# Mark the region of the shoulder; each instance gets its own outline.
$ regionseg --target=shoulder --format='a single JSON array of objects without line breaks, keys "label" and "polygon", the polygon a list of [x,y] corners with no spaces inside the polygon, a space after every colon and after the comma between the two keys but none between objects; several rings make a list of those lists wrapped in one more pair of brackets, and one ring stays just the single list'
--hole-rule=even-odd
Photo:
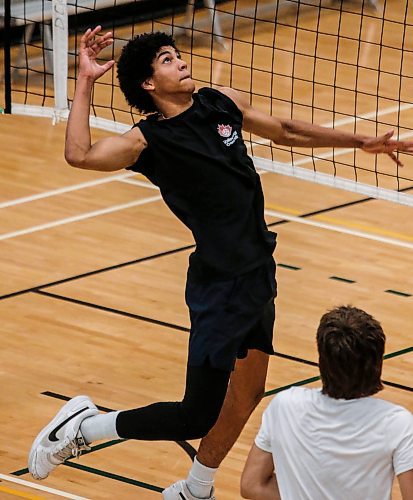
[{"label": "shoulder", "polygon": [[413,435],[413,414],[408,410],[402,406],[396,404],[376,397],[370,397],[366,398],[361,398],[360,401],[364,403],[367,412],[375,415],[382,423],[389,435],[401,433],[405,432]]},{"label": "shoulder", "polygon": [[214,102],[216,104],[220,103],[225,105],[235,111],[243,113],[243,109],[242,109],[245,105],[246,100],[241,95],[238,91],[228,87],[222,87],[218,89],[210,88],[206,87],[198,90],[198,95],[202,97],[206,97],[210,102]]},{"label": "shoulder", "polygon": [[223,94],[229,99],[233,102],[243,115],[250,111],[253,111],[253,107],[252,107],[248,98],[241,92],[229,87],[222,87],[220,90],[222,94]]},{"label": "shoulder", "polygon": [[380,401],[389,421],[394,421],[396,426],[399,427],[410,428],[413,433],[413,415],[410,411],[403,407],[399,405],[386,401],[377,399],[377,401]]},{"label": "shoulder", "polygon": [[147,120],[142,120],[135,124],[134,124],[132,128],[122,135],[122,137],[144,139],[144,135],[142,131],[143,128],[144,130],[144,124]]},{"label": "shoulder", "polygon": [[298,386],[293,386],[288,389],[280,392],[279,395],[280,396],[287,400],[295,400],[308,399],[312,399],[315,395],[320,394],[320,389],[302,387]]},{"label": "shoulder", "polygon": [[151,137],[151,133],[156,125],[157,120],[155,115],[150,115],[145,118],[140,120],[139,122],[135,123],[131,130],[125,135],[130,135],[132,139],[132,137],[136,137],[145,142],[147,147],[149,141]]},{"label": "shoulder", "polygon": [[321,392],[317,389],[314,389],[294,386],[282,391],[277,394],[273,399],[270,404],[273,409],[290,407],[302,404],[304,402],[312,400]]}]

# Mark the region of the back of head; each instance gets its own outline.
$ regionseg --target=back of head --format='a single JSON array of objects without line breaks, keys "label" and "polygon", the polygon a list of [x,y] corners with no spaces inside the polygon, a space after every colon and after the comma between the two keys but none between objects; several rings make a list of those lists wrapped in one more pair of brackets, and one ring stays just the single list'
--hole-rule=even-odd
[{"label": "back of head", "polygon": [[361,310],[350,306],[341,306],[326,313],[321,319],[317,334],[317,343],[319,355],[319,365],[324,394],[337,399],[353,399],[373,395],[382,389],[381,375],[385,341],[385,336],[381,325],[372,316]]},{"label": "back of head", "polygon": [[123,48],[117,66],[117,75],[121,89],[129,105],[137,109],[142,113],[152,113],[158,111],[151,97],[147,91],[143,89],[141,85],[149,78],[153,75],[153,68],[152,64],[160,48],[166,46],[171,46],[175,48],[175,42],[171,36],[161,32],[139,34],[127,43]]}]

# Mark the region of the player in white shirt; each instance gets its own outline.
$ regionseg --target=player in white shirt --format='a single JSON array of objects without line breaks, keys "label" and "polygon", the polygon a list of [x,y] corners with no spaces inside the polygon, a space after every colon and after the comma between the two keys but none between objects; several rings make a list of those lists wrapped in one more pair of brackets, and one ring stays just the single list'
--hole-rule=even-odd
[{"label": "player in white shirt", "polygon": [[385,336],[379,323],[370,315],[354,307],[339,307],[327,313],[322,317],[317,333],[317,340],[322,389],[314,389],[294,387],[282,392],[273,399],[263,414],[262,424],[249,455],[241,480],[241,496],[253,500],[390,500],[394,475],[398,478],[403,500],[413,500],[413,415],[405,408],[372,396],[382,389],[381,376]]}]

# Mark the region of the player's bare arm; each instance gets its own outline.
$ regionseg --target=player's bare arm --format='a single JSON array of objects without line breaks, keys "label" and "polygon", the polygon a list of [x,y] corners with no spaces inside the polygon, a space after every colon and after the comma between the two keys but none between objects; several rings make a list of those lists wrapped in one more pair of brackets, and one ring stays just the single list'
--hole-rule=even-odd
[{"label": "player's bare arm", "polygon": [[390,131],[378,137],[373,137],[349,133],[297,120],[281,119],[267,114],[256,109],[238,92],[230,88],[223,88],[219,90],[232,99],[243,114],[244,130],[281,145],[312,148],[321,147],[343,147],[358,148],[373,154],[386,153],[397,165],[402,166],[394,151],[413,152],[413,142],[392,140],[394,131]]},{"label": "player's bare arm", "polygon": [[397,476],[403,500],[413,500],[413,470],[410,470],[400,474]]},{"label": "player's bare arm", "polygon": [[280,500],[278,486],[274,470],[274,466],[272,454],[262,450],[253,444],[246,462],[241,479],[241,492],[242,498],[253,500]]},{"label": "player's bare arm", "polygon": [[79,50],[79,72],[74,99],[70,113],[66,131],[65,154],[66,161],[72,166],[79,168],[103,171],[113,171],[127,167],[135,163],[143,149],[147,146],[144,136],[139,129],[135,128],[121,136],[115,136],[103,139],[92,145],[89,123],[89,113],[94,82],[112,68],[114,61],[109,61],[102,65],[97,63],[96,59],[101,50],[111,45],[113,41],[111,31],[98,37],[101,27],[97,26],[94,30],[88,29],[82,37]]}]

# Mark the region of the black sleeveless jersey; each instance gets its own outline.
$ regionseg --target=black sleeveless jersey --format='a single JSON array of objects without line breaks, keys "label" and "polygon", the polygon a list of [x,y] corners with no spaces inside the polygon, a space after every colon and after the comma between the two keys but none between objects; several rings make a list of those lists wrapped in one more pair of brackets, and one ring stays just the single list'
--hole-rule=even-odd
[{"label": "black sleeveless jersey", "polygon": [[151,182],[159,187],[164,201],[171,210],[192,232],[196,243],[196,250],[190,257],[190,271],[201,280],[226,279],[242,274],[258,266],[270,258],[275,248],[276,235],[268,230],[264,218],[264,201],[260,179],[249,156],[241,135],[242,113],[231,99],[215,89],[204,88],[193,95],[193,105],[182,113],[169,119],[159,120],[155,114],[137,124],[149,145],[141,154],[138,161],[128,169],[143,173]]}]

